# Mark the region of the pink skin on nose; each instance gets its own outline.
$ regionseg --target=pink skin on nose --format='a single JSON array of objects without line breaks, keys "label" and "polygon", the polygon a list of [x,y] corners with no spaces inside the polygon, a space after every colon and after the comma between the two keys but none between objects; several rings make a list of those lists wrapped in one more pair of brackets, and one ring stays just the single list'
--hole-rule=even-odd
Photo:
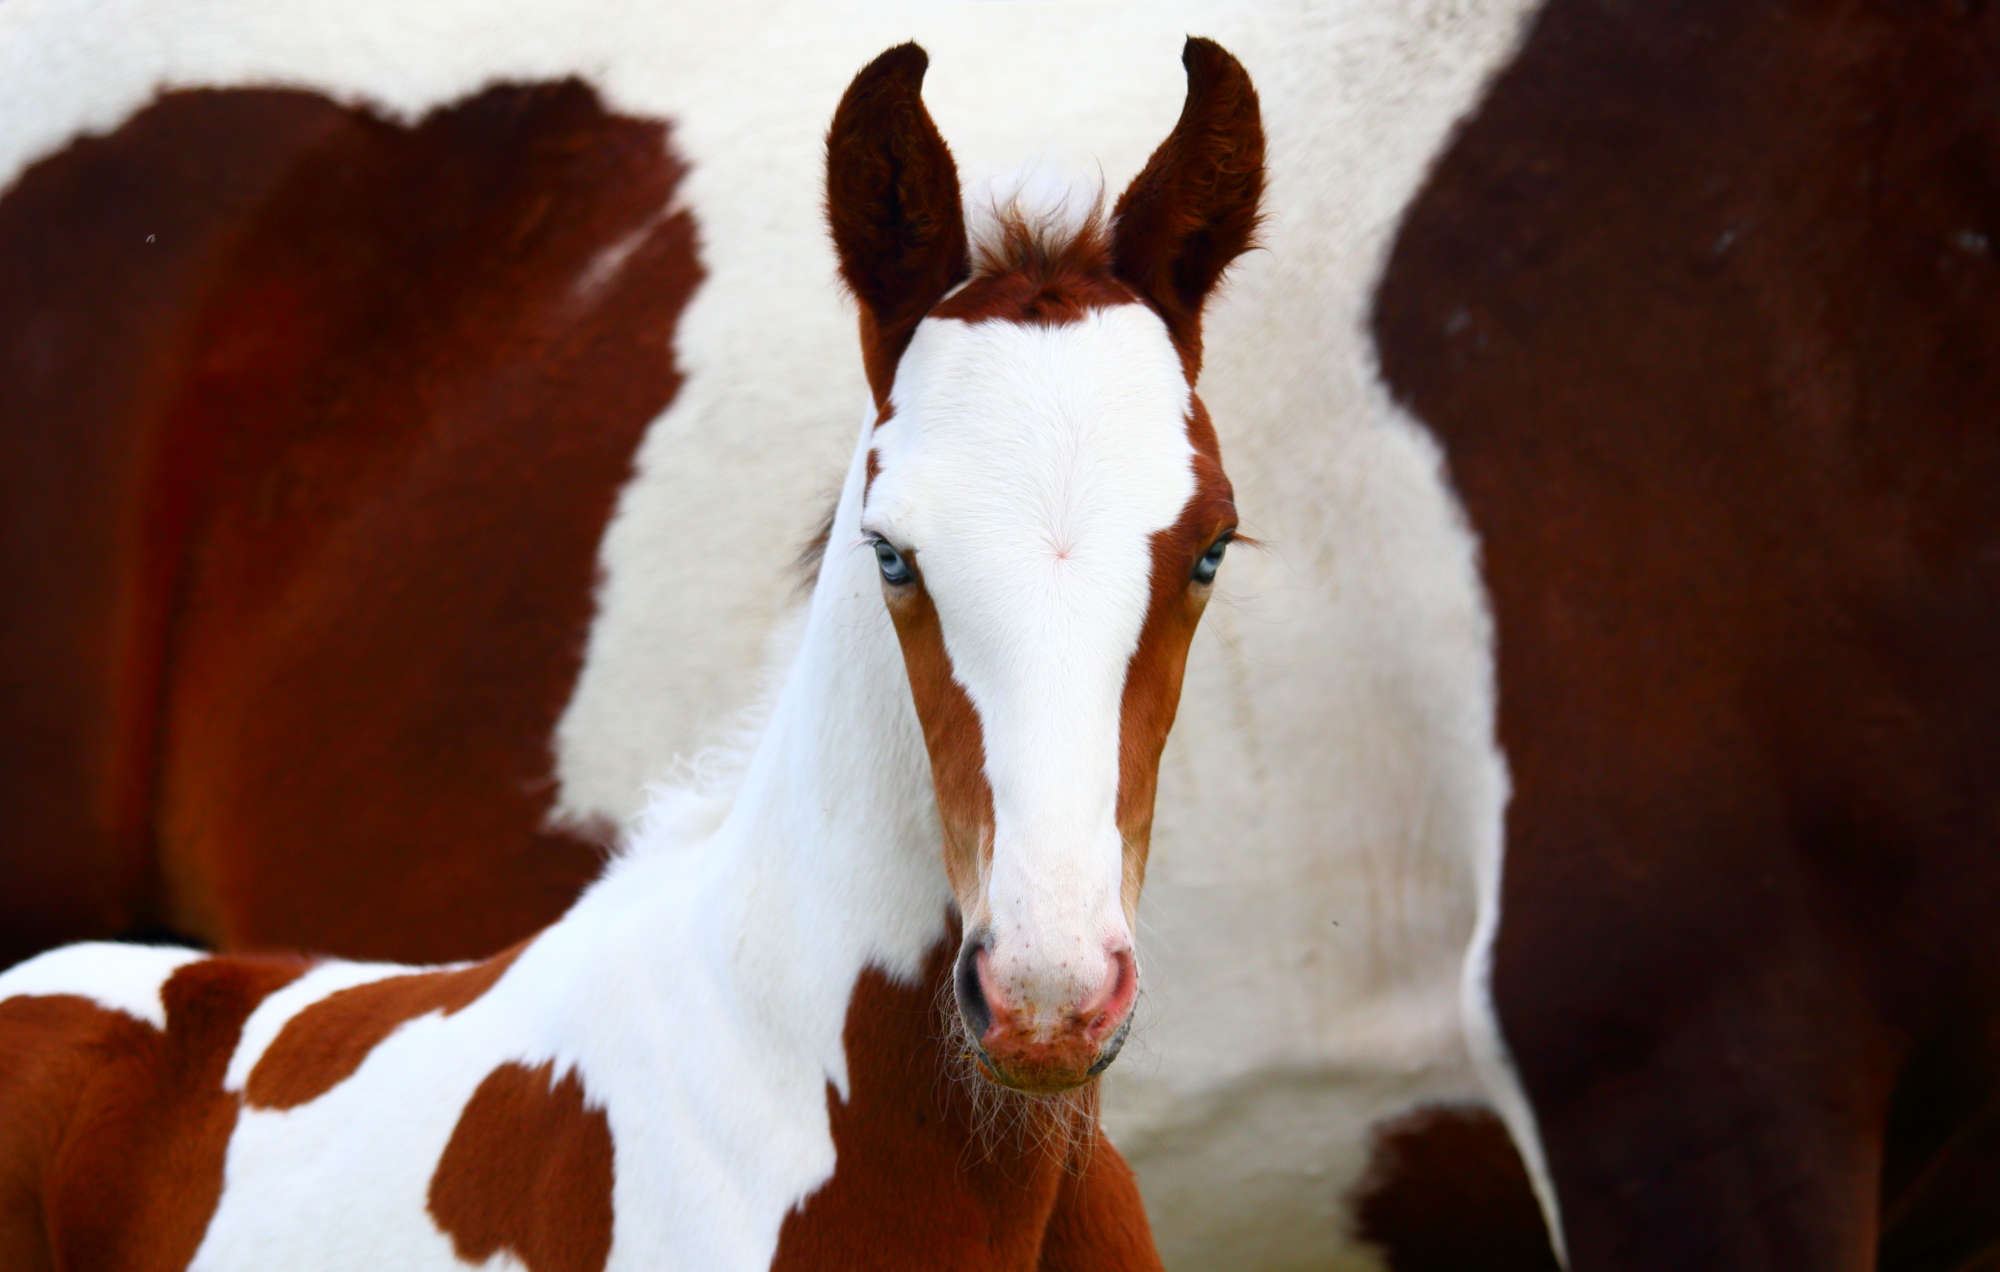
[{"label": "pink skin on nose", "polygon": [[1088,1000],[1061,1011],[1053,1022],[1006,999],[989,975],[987,950],[981,948],[975,956],[975,966],[991,1021],[979,1041],[984,1057],[1001,1080],[1022,1090],[1057,1091],[1077,1086],[1089,1077],[1108,1041],[1119,1034],[1134,1005],[1138,986],[1137,963],[1129,947],[1107,953],[1106,975]]}]

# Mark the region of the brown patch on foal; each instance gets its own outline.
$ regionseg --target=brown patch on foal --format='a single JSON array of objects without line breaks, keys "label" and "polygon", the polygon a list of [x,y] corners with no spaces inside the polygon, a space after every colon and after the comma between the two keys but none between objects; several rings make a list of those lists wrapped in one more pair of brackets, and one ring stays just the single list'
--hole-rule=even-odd
[{"label": "brown patch on foal", "polygon": [[556,1081],[552,1062],[533,1067],[507,1062],[488,1074],[465,1107],[432,1177],[427,1206],[438,1227],[451,1237],[456,1255],[469,1263],[483,1263],[502,1251],[512,1254],[531,1272],[593,1272],[604,1267],[611,1247],[613,1223],[614,1146],[605,1111],[588,1105],[582,1084],[572,1070]]},{"label": "brown patch on foal", "polygon": [[[829,1085],[827,1109],[837,1157],[833,1176],[785,1219],[771,1272],[864,1268],[883,1272],[939,1268],[974,1272],[1152,1272],[1160,1267],[1131,1170],[1097,1128],[1091,1104],[1039,1105],[1015,1093],[985,1087],[979,1099],[1003,1104],[997,1111],[975,1103],[971,1079],[955,1053],[953,1027],[941,1013],[961,936],[953,921],[914,984],[902,984],[874,968],[864,970],[852,991],[844,1035],[850,1077],[846,1101]],[[1060,1135],[1044,1135],[1027,1122],[1049,1107],[1089,1121]]]},{"label": "brown patch on foal", "polygon": [[300,975],[308,964],[298,960],[206,959],[179,968],[160,989],[168,1026],[165,1031],[76,995],[19,997],[0,1007],[0,1201],[0,1264],[13,1272],[58,1268],[113,1268],[147,1272],[180,1272],[194,1256],[221,1195],[227,1148],[240,1105],[221,1083],[244,1021],[259,1002]]},{"label": "brown patch on foal", "polygon": [[921,47],[908,42],[882,53],[856,76],[837,107],[827,138],[827,215],[843,278],[859,303],[864,368],[878,407],[886,405],[897,365],[918,324],[938,299],[969,274],[970,265],[956,164],[920,97],[929,57]]},{"label": "brown patch on foal", "polygon": [[1213,589],[1191,582],[1194,567],[1222,533],[1233,530],[1237,519],[1232,487],[1221,466],[1218,442],[1204,404],[1194,397],[1187,426],[1197,489],[1174,525],[1153,535],[1150,605],[1126,677],[1121,704],[1119,757],[1120,775],[1116,815],[1125,844],[1123,898],[1128,917],[1135,912],[1146,866],[1161,754],[1176,715],[1190,642]]},{"label": "brown patch on foal", "polygon": [[407,1021],[436,1011],[449,1016],[472,1004],[497,982],[527,945],[523,943],[479,964],[462,969],[395,976],[337,991],[307,1006],[287,1021],[250,1073],[243,1090],[246,1103],[258,1109],[287,1109],[313,1101],[352,1075],[373,1049]]},{"label": "brown patch on foal", "polygon": [[1180,354],[1191,385],[1198,377],[1202,355],[1201,311],[1232,261],[1254,244],[1264,180],[1265,143],[1257,94],[1241,63],[1211,40],[1190,37],[1182,51],[1189,87],[1178,123],[1114,205],[1112,251],[1115,272],[1160,313]]},{"label": "brown patch on foal", "polygon": [[977,272],[970,282],[934,307],[928,316],[969,322],[1000,321],[1049,326],[1072,324],[1094,310],[1141,302],[1137,292],[1114,276],[1110,245],[1100,216],[1092,215],[1074,232],[1059,235],[1013,214],[1002,219],[997,240],[978,244]]},{"label": "brown patch on foal", "polygon": [[946,870],[955,894],[961,898],[980,896],[984,866],[992,851],[994,820],[993,797],[984,766],[983,732],[977,709],[954,674],[935,605],[923,584],[921,569],[913,552],[906,557],[915,578],[901,589],[884,587],[889,609],[903,651],[913,698],[929,755],[943,838]]}]

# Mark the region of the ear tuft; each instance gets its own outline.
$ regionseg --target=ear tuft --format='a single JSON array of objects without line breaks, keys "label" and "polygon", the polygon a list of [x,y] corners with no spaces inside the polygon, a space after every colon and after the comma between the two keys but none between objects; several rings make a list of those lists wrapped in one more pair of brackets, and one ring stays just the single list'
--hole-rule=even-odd
[{"label": "ear tuft", "polygon": [[877,401],[885,404],[895,365],[920,319],[969,272],[969,257],[956,164],[920,97],[929,57],[920,46],[908,42],[883,52],[858,74],[840,101],[827,137],[827,214],[842,277],[861,305],[864,360]]},{"label": "ear tuft", "polygon": [[1178,123],[1115,205],[1112,250],[1114,272],[1154,304],[1194,373],[1200,365],[1202,308],[1230,263],[1254,243],[1264,182],[1265,143],[1257,95],[1246,71],[1234,57],[1212,40],[1190,36],[1182,52],[1189,88]]}]

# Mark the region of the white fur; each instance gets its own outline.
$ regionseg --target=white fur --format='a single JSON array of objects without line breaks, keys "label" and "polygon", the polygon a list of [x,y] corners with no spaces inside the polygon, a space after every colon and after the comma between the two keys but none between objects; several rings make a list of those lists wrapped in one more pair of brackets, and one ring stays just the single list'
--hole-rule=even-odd
[{"label": "white fur", "polygon": [[45,953],[0,973],[0,1001],[15,997],[45,995],[84,996],[107,1010],[120,1012],[163,1030],[167,1024],[165,1010],[160,989],[180,966],[204,956],[197,951],[178,948],[106,943],[79,944]]},{"label": "white fur", "polygon": [[1161,320],[1145,306],[1124,304],[1061,326],[931,319],[920,324],[897,370],[890,417],[875,433],[880,472],[869,497],[862,528],[914,553],[936,610],[953,671],[979,715],[996,825],[983,913],[968,913],[967,927],[990,922],[990,984],[1052,1025],[1101,988],[1113,955],[1133,944],[1120,898],[1124,841],[1116,821],[1122,693],[1151,596],[1152,535],[1175,524],[1195,488],[1187,429],[1190,397],[1181,365]]},{"label": "white fur", "polygon": [[1493,744],[1490,630],[1473,551],[1429,438],[1381,389],[1365,327],[1368,300],[1399,218],[1456,120],[1512,49],[1528,0],[1245,0],[1241,3],[931,5],[667,0],[359,0],[332,7],[298,0],[7,0],[0,4],[0,182],[81,131],[112,129],[163,84],[296,83],[412,116],[496,79],[584,74],[620,109],[673,119],[707,279],[680,323],[681,396],[651,428],[600,553],[605,580],[583,672],[556,739],[564,815],[633,817],[646,787],[702,748],[754,692],[763,649],[794,603],[786,567],[845,456],[847,411],[864,397],[851,312],[840,299],[819,209],[822,135],[851,73],[890,43],[917,37],[933,56],[925,97],[968,176],[1008,169],[1052,141],[1089,147],[1115,193],[1173,125],[1185,89],[1178,52],[1188,31],[1214,36],[1243,60],[1259,87],[1271,144],[1266,250],[1244,258],[1209,315],[1203,384],[1248,529],[1273,547],[1231,554],[1191,654],[1179,722],[1166,751],[1141,930],[1148,984],[1137,1035],[1107,1076],[1106,1121],[1139,1174],[1163,1253],[1173,1268],[1372,1267],[1373,1255],[1344,1237],[1340,1199],[1365,1166],[1369,1126],[1421,1099],[1463,1099],[1478,1090],[1458,1013],[1460,971],[1481,890],[1497,881],[1505,774]]},{"label": "white fur", "polygon": [[1010,171],[975,177],[965,186],[962,201],[968,235],[976,258],[981,249],[1004,248],[1008,224],[1024,224],[1038,232],[1043,241],[1064,242],[1080,236],[1093,218],[1101,219],[1108,212],[1101,174],[1092,165],[1064,164],[1052,147]]}]

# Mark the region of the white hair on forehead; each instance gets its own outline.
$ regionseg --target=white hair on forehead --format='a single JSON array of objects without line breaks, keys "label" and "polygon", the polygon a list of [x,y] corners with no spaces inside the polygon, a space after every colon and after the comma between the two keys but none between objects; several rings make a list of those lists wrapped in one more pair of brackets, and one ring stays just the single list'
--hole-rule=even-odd
[{"label": "white hair on forehead", "polygon": [[1051,245],[1066,244],[1095,231],[1103,223],[1105,182],[1101,167],[1084,170],[1056,158],[1053,151],[1047,150],[1012,171],[979,178],[966,186],[963,201],[969,243],[975,262],[1008,259],[1013,238],[1025,230],[1035,242]]}]

